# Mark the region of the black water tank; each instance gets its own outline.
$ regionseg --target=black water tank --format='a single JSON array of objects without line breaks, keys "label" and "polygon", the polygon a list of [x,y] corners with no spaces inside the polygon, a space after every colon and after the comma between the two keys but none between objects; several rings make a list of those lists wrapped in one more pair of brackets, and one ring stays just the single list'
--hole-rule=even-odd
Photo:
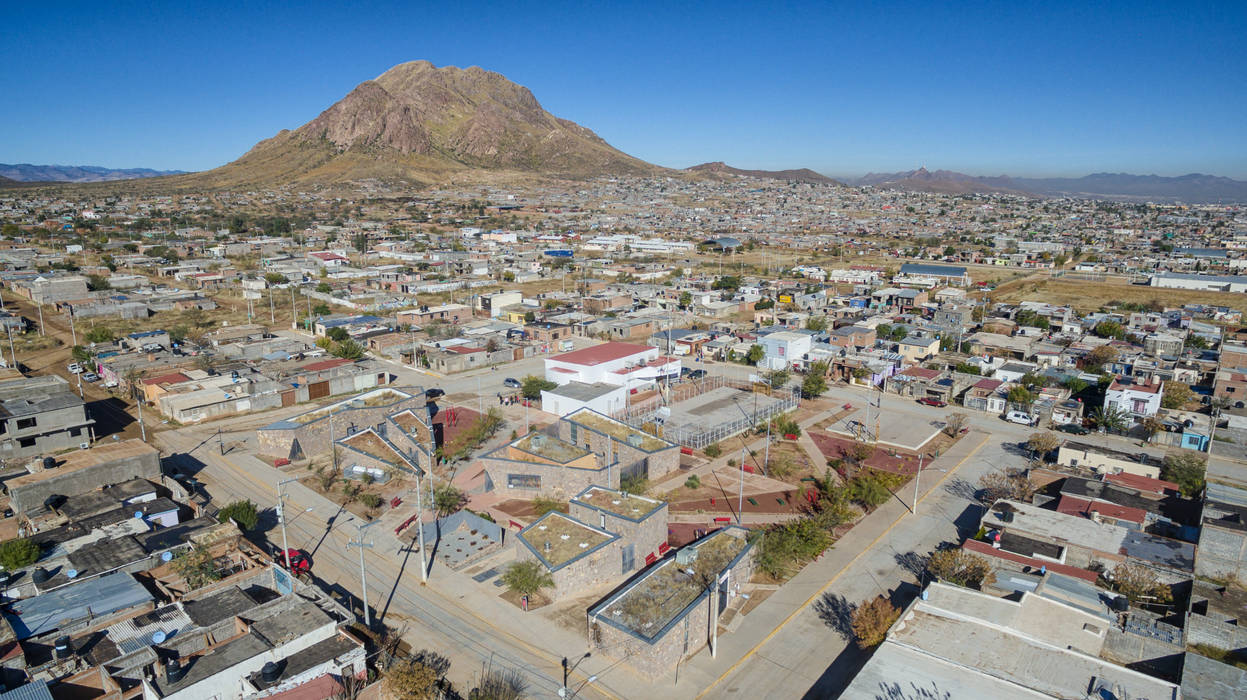
[{"label": "black water tank", "polygon": [[181,679],[185,674],[185,670],[181,665],[177,658],[170,658],[166,664],[166,683],[171,684],[175,683]]},{"label": "black water tank", "polygon": [[1129,601],[1127,597],[1123,595],[1115,596],[1111,601],[1110,606],[1115,612],[1126,612],[1129,608]]},{"label": "black water tank", "polygon": [[265,663],[261,670],[261,678],[263,683],[268,684],[274,684],[279,680],[281,673],[281,668],[277,663],[270,661]]},{"label": "black water tank", "polygon": [[42,458],[42,465],[44,469],[54,469],[57,465],[55,457],[50,456],[46,456]]},{"label": "black water tank", "polygon": [[61,636],[56,639],[54,643],[55,657],[59,660],[68,658],[72,653],[69,636]]},{"label": "black water tank", "polygon": [[32,581],[36,584],[42,584],[48,581],[52,577],[44,567],[37,567],[32,574]]}]

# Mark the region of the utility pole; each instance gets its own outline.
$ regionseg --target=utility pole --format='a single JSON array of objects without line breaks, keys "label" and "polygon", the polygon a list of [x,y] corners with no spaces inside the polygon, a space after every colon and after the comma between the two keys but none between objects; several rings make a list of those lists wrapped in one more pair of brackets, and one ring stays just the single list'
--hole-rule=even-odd
[{"label": "utility pole", "polygon": [[[42,310],[42,303],[39,303],[38,306],[40,335],[45,336],[44,324]],[[72,313],[71,315],[71,323],[72,321]],[[71,331],[72,329],[72,322],[71,324]],[[75,345],[76,343],[76,336],[75,338]]]},{"label": "utility pole", "polygon": [[273,297],[272,287],[270,285],[269,289],[270,305],[270,322],[275,324],[275,307]]},{"label": "utility pole", "polygon": [[719,575],[716,573],[711,587],[709,592],[710,604],[710,650],[712,658],[716,658],[717,654],[717,619],[719,615],[719,609],[718,605],[719,595]]},{"label": "utility pole", "polygon": [[739,463],[740,477],[739,485],[737,517],[738,525],[742,523],[743,509],[743,494],[745,466],[746,448],[742,445],[741,452],[741,459]]},{"label": "utility pole", "polygon": [[[426,556],[425,542],[423,524],[423,513],[424,505],[421,490],[421,483],[422,479],[419,474],[416,479],[417,514],[418,528],[418,545],[420,550],[421,564],[421,578],[422,584],[427,583],[428,567]],[[432,458],[430,454],[429,467],[431,470]]]},{"label": "utility pole", "polygon": [[295,303],[294,287],[292,285],[290,288],[292,311],[292,329],[297,329],[297,313]]},{"label": "utility pole", "polygon": [[920,453],[919,458],[919,462],[917,471],[915,475],[914,483],[915,483],[913,506],[912,511],[915,516],[917,514],[917,510],[919,494],[919,484],[922,471],[925,453]]},{"label": "utility pole", "polygon": [[366,568],[364,556],[364,548],[372,549],[373,544],[364,540],[364,530],[380,521],[375,520],[366,524],[359,524],[357,538],[347,542],[347,547],[358,547],[360,554],[361,594],[361,602],[363,609],[365,624],[367,628],[371,629],[371,617],[368,605],[368,601],[366,583]]},{"label": "utility pole", "polygon": [[[69,313],[69,317],[71,325],[72,345],[77,345],[76,336],[76,331],[74,321],[74,316],[73,311],[71,306]],[[40,315],[40,320],[41,330],[42,332],[42,315]],[[40,309],[41,312],[41,306]]]},{"label": "utility pole", "polygon": [[282,487],[286,484],[291,482],[298,481],[298,479],[292,478],[279,481],[277,485],[278,500],[277,511],[281,528],[283,552],[286,564],[286,568],[288,572],[293,573],[291,566],[287,537],[284,501],[284,492]]}]

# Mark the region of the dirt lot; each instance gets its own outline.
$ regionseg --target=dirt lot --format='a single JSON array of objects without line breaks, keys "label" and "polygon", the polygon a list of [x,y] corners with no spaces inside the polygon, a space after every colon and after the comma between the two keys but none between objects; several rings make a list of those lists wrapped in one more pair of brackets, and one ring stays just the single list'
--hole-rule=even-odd
[{"label": "dirt lot", "polygon": [[1071,306],[1080,312],[1096,311],[1114,301],[1146,304],[1155,301],[1170,307],[1191,303],[1226,306],[1247,313],[1247,297],[1241,294],[1158,288],[1131,284],[1120,281],[1091,282],[1079,280],[1048,279],[1044,280],[1028,281],[1011,288],[998,290],[992,296],[995,301],[1012,302],[1031,300]]}]

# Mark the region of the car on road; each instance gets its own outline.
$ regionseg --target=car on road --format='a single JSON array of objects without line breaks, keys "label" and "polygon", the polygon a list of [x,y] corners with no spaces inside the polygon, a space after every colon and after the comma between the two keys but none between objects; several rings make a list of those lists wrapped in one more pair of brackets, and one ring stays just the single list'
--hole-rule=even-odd
[{"label": "car on road", "polygon": [[92,372],[89,372],[81,375],[81,380],[92,383],[100,380],[101,377],[97,374]]},{"label": "car on road", "polygon": [[425,391],[426,399],[435,399],[445,395],[445,390],[438,388],[430,388]]},{"label": "car on road", "polygon": [[1090,433],[1089,429],[1081,425],[1074,423],[1067,424],[1062,424],[1056,427],[1056,430],[1074,435],[1086,435]]},{"label": "car on road", "polygon": [[522,384],[519,380],[512,377],[507,377],[509,378],[504,379],[503,384],[505,387],[514,388],[521,388]]},{"label": "car on road", "polygon": [[289,548],[283,552],[279,549],[276,555],[279,564],[284,568],[286,564],[287,556],[289,557],[290,569],[293,573],[298,574],[307,573],[310,569],[312,564],[310,556],[304,551],[294,548]]},{"label": "car on road", "polygon": [[947,405],[946,401],[931,397],[924,397],[919,399],[918,398],[918,403],[929,406],[940,408],[946,407]]},{"label": "car on road", "polygon": [[69,372],[72,374],[78,374],[84,371],[83,367],[77,363],[72,363],[67,366],[68,373]]},{"label": "car on road", "polygon": [[1009,422],[1025,425],[1033,425],[1034,421],[1031,415],[1023,411],[1011,410],[1004,415],[1004,419]]}]

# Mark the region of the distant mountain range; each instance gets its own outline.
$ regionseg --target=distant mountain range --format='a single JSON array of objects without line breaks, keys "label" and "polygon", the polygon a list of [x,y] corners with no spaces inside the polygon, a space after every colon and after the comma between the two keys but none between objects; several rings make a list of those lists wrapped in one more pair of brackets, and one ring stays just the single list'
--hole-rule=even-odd
[{"label": "distant mountain range", "polygon": [[782,170],[777,171],[741,169],[729,166],[721,161],[692,166],[685,169],[691,172],[715,176],[741,176],[820,184],[838,185],[843,184],[834,179],[807,168]]},{"label": "distant mountain range", "polygon": [[164,171],[143,168],[133,168],[121,169],[92,166],[43,165],[21,164],[0,164],[0,178],[23,182],[98,182],[156,177],[168,175],[183,174],[187,171],[174,170]]},{"label": "distant mountain range", "polygon": [[1193,174],[1171,177],[1117,173],[1097,173],[1078,178],[1023,178],[1004,175],[983,177],[945,170],[930,171],[920,167],[918,170],[896,173],[870,173],[862,177],[848,180],[848,184],[869,185],[891,189],[958,194],[983,193],[1005,193],[1060,197],[1073,197],[1141,201],[1179,201],[1191,203],[1247,203],[1247,182],[1218,176]]}]

